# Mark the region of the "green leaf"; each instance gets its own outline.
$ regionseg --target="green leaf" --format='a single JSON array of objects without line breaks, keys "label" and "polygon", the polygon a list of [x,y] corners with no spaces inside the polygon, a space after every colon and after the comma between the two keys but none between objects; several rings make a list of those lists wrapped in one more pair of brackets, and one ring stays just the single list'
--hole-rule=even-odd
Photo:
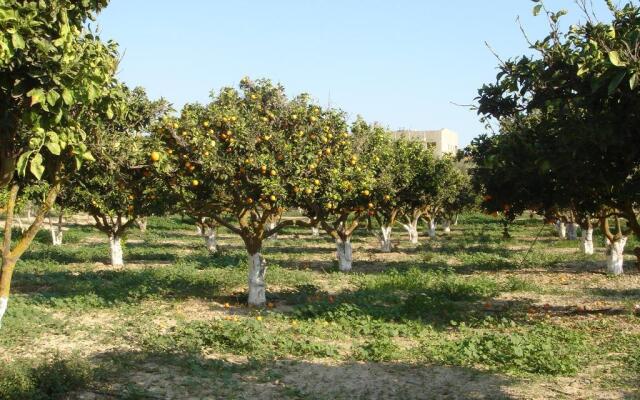
[{"label": "green leaf", "polygon": [[626,65],[625,63],[621,61],[619,53],[616,51],[613,51],[609,52],[609,59],[611,63],[615,66],[619,67],[623,67]]},{"label": "green leaf", "polygon": [[636,88],[638,81],[638,74],[636,71],[631,77],[629,81],[630,89],[633,90]]},{"label": "green leaf", "polygon": [[27,151],[20,156],[17,162],[16,166],[19,176],[25,176],[29,158],[33,153],[33,151]]},{"label": "green leaf", "polygon": [[94,157],[93,156],[90,151],[87,151],[82,154],[82,159],[84,160],[93,162],[96,161]]},{"label": "green leaf", "polygon": [[55,105],[60,97],[60,93],[59,95],[55,90],[51,90],[47,93],[46,97],[47,101],[51,106],[55,106]]},{"label": "green leaf", "polygon": [[20,34],[16,33],[12,33],[12,44],[15,50],[16,49],[24,49],[25,47],[25,42],[23,38]]},{"label": "green leaf", "polygon": [[61,149],[59,144],[54,142],[50,142],[46,144],[46,146],[51,153],[58,156],[61,154]]},{"label": "green leaf", "polygon": [[33,89],[26,94],[31,98],[31,106],[32,106],[36,104],[41,103],[46,100],[45,99],[46,97],[44,91],[40,88],[36,88],[38,89]]},{"label": "green leaf", "polygon": [[41,179],[43,174],[45,170],[45,168],[42,164],[43,162],[43,158],[41,154],[37,153],[33,158],[31,161],[30,166],[30,170],[33,175],[39,180]]},{"label": "green leaf", "polygon": [[610,83],[608,87],[608,94],[611,95],[619,86],[625,77],[626,75],[626,71],[620,71],[613,79]]},{"label": "green leaf", "polygon": [[74,101],[74,97],[72,92],[69,89],[65,88],[64,90],[63,88],[62,96],[63,100],[66,105],[73,105]]},{"label": "green leaf", "polygon": [[533,14],[534,16],[538,16],[540,13],[542,9],[542,4],[538,4],[540,5],[536,5],[533,9]]}]

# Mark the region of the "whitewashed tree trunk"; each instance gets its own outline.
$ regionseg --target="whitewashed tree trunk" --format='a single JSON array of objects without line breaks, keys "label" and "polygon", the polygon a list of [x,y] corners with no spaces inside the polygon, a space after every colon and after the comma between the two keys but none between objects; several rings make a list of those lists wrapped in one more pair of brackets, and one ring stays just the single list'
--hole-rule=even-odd
[{"label": "whitewashed tree trunk", "polygon": [[109,239],[110,243],[111,259],[111,265],[114,267],[124,267],[122,241],[120,237],[115,235],[111,235]]},{"label": "whitewashed tree trunk", "polygon": [[417,221],[412,221],[407,224],[402,224],[402,225],[408,233],[409,235],[410,242],[413,244],[418,244],[419,242],[419,238],[417,226]]},{"label": "whitewashed tree trunk", "polygon": [[146,218],[139,218],[136,222],[136,223],[139,228],[141,232],[145,233],[147,230],[148,223],[148,219]]},{"label": "whitewashed tree trunk", "polygon": [[215,229],[207,227],[204,232],[203,237],[204,237],[207,249],[210,253],[216,253],[218,249],[217,240],[217,233]]},{"label": "whitewashed tree trunk", "polygon": [[[275,229],[277,225],[277,223],[275,222],[270,222],[268,226],[268,229],[271,230]],[[278,236],[278,234],[276,233],[271,236],[270,235],[270,239],[277,240]]]},{"label": "whitewashed tree trunk", "polygon": [[566,239],[567,235],[566,224],[563,222],[559,220],[558,221],[556,224],[556,228],[558,235],[561,239]]},{"label": "whitewashed tree trunk", "polygon": [[379,236],[380,243],[382,252],[388,253],[392,251],[392,244],[391,239],[392,227],[390,226],[382,226],[381,228],[381,232]]},{"label": "whitewashed tree trunk", "polygon": [[0,328],[1,326],[3,317],[7,309],[8,305],[8,298],[6,297],[0,297]]},{"label": "whitewashed tree trunk", "polygon": [[262,307],[266,304],[265,276],[267,267],[264,259],[260,253],[256,253],[254,254],[249,254],[249,270],[248,275],[249,291],[248,304],[254,306]]},{"label": "whitewashed tree trunk", "polygon": [[445,234],[450,234],[451,232],[451,225],[449,220],[444,220],[443,225],[443,229]]},{"label": "whitewashed tree trunk", "polygon": [[623,237],[618,240],[610,244],[607,248],[606,255],[607,253],[607,273],[614,275],[619,275],[623,274],[624,256],[624,250],[628,237]]},{"label": "whitewashed tree trunk", "polygon": [[582,246],[581,246],[584,253],[584,254],[589,255],[593,255],[594,253],[593,232],[593,228],[589,227],[590,228],[584,229],[582,231]]},{"label": "whitewashed tree trunk", "polygon": [[575,241],[578,240],[577,231],[579,226],[575,223],[570,223],[566,226],[567,238],[567,239],[571,241]]},{"label": "whitewashed tree trunk", "polygon": [[428,236],[431,238],[435,238],[436,236],[436,224],[434,219],[430,219],[429,222]]},{"label": "whitewashed tree trunk", "polygon": [[198,235],[203,235],[203,230],[201,225],[197,224],[196,225],[196,231]]},{"label": "whitewashed tree trunk", "polygon": [[314,237],[318,237],[320,236],[320,232],[319,228],[315,227],[313,227],[311,228],[312,232],[312,236]]},{"label": "whitewashed tree trunk", "polygon": [[50,227],[50,231],[52,240],[52,245],[55,246],[62,246],[63,242],[63,234],[62,227],[58,225],[58,226],[51,225]]},{"label": "whitewashed tree trunk", "polygon": [[456,226],[458,225],[459,215],[456,214],[455,219],[454,217],[453,225]]},{"label": "whitewashed tree trunk", "polygon": [[337,258],[339,263],[339,267],[340,271],[345,272],[351,271],[352,267],[352,258],[353,260],[352,251],[352,246],[349,238],[345,241],[339,239],[336,240]]}]

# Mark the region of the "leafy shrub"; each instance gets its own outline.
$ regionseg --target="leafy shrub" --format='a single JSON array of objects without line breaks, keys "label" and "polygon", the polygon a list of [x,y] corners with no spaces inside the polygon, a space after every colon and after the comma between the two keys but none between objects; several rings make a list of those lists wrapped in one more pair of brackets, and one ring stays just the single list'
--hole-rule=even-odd
[{"label": "leafy shrub", "polygon": [[155,351],[199,353],[204,350],[209,349],[241,355],[247,355],[257,359],[290,355],[301,356],[329,357],[337,354],[337,350],[332,345],[312,341],[306,337],[298,337],[289,333],[269,329],[259,322],[254,320],[245,320],[236,322],[219,321],[213,322],[193,322],[175,328],[166,335],[148,336],[142,341],[144,346]]},{"label": "leafy shrub", "polygon": [[399,351],[398,347],[389,337],[380,337],[373,340],[365,342],[362,346],[356,347],[353,353],[353,357],[358,360],[363,361],[381,362],[393,360],[397,358]]},{"label": "leafy shrub", "polygon": [[545,324],[540,324],[528,331],[520,332],[486,332],[479,334],[464,332],[468,335],[456,341],[446,342],[439,350],[426,343],[427,358],[455,365],[473,366],[479,364],[491,369],[521,373],[524,372],[551,375],[568,375],[576,372],[581,364],[581,355],[585,349],[585,344],[583,336],[573,331],[556,326]]},{"label": "leafy shrub", "polygon": [[53,360],[38,365],[34,365],[26,361],[17,361],[0,367],[0,399],[7,400],[28,400],[63,399],[71,392],[85,387],[93,378],[93,371],[91,366],[85,361],[76,357],[65,359],[55,356]]}]

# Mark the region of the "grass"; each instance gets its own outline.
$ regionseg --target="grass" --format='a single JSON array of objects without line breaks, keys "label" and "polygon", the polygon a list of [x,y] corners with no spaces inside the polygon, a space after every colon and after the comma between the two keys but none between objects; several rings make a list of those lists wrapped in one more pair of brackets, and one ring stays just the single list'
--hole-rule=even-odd
[{"label": "grass", "polygon": [[356,232],[354,272],[347,274],[337,272],[334,244],[328,237],[313,238],[306,230],[292,228],[266,243],[268,306],[262,310],[246,308],[246,257],[240,239],[221,229],[221,253],[211,256],[191,223],[178,217],[150,219],[148,232],[131,231],[125,251],[126,268],[115,270],[106,264],[108,249],[104,236],[83,224],[70,224],[62,247],[50,247],[47,232],[41,232],[31,249],[19,263],[13,283],[13,294],[0,336],[0,399],[64,399],[86,394],[98,398],[219,398],[382,398],[465,397],[470,391],[486,398],[550,398],[571,385],[572,395],[585,398],[634,398],[640,376],[640,320],[633,307],[640,302],[640,275],[633,270],[630,245],[626,276],[612,278],[603,273],[604,257],[602,248],[593,256],[580,255],[577,242],[561,241],[537,219],[521,218],[511,228],[512,239],[503,240],[500,221],[477,214],[464,215],[449,237],[441,234],[434,240],[423,237],[419,246],[411,246],[400,228],[393,233],[397,248],[392,254],[380,253],[374,238],[364,229]]}]

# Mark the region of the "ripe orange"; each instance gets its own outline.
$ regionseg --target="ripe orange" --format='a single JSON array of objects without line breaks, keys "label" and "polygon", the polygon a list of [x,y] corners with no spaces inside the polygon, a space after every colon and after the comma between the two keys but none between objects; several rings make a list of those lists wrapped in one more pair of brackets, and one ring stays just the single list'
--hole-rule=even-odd
[{"label": "ripe orange", "polygon": [[152,151],[150,156],[152,161],[155,162],[159,161],[160,159],[160,153],[156,151]]},{"label": "ripe orange", "polygon": [[191,184],[193,184],[191,185],[195,187],[199,186],[200,182],[198,180],[194,179],[195,180],[192,180]]}]

